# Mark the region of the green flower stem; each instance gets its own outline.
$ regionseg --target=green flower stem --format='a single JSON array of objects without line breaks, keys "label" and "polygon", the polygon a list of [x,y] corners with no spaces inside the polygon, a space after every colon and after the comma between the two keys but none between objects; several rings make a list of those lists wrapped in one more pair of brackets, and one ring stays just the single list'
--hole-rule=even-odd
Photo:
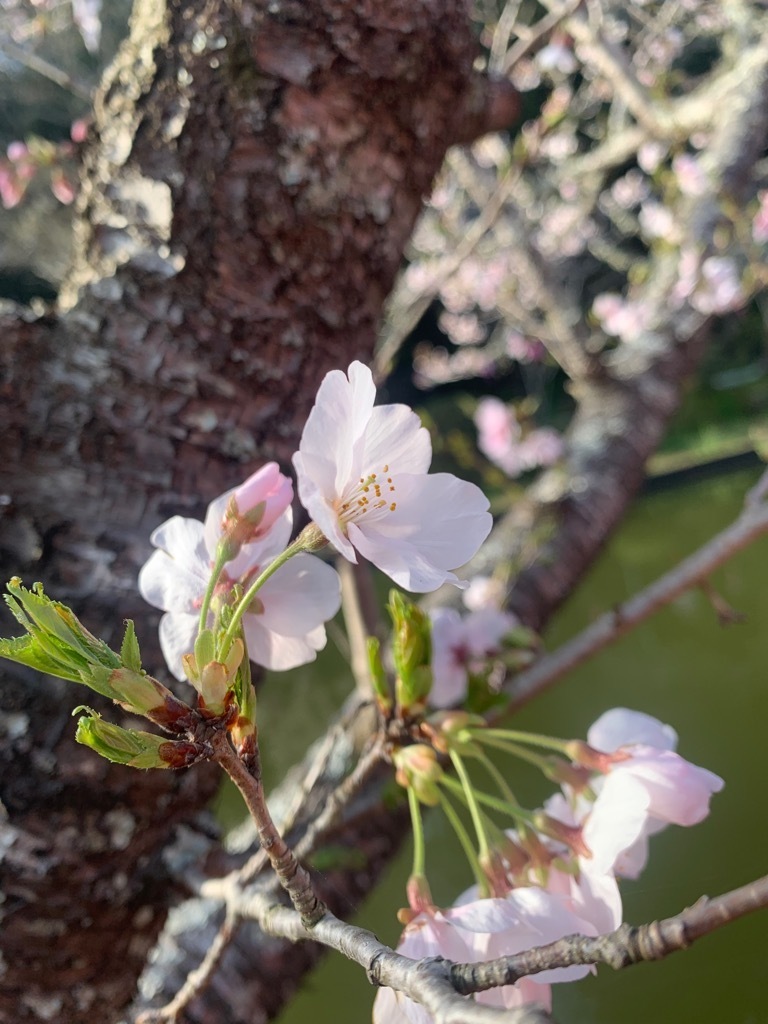
[{"label": "green flower stem", "polygon": [[[533,814],[516,804],[511,805],[507,802],[484,792],[474,790],[473,795],[476,802],[529,825],[533,826]],[[464,787],[458,782],[447,776],[441,780],[441,784],[448,787],[451,791],[456,793],[472,810],[470,804],[466,797]]]},{"label": "green flower stem", "polygon": [[458,838],[481,892],[487,891],[487,882],[481,869],[478,857],[468,833],[457,812],[446,795],[441,790],[439,794],[442,808],[447,818]]},{"label": "green flower stem", "polygon": [[409,786],[407,790],[414,840],[412,876],[425,876],[425,846],[422,815],[418,798],[413,788]]},{"label": "green flower stem", "polygon": [[239,632],[241,621],[251,602],[261,588],[274,573],[292,557],[307,549],[301,535],[266,567],[248,589],[238,604],[233,610],[232,618],[222,639],[219,660],[224,661],[234,640]]},{"label": "green flower stem", "polygon": [[462,758],[453,748],[449,753],[454,766],[459,777],[478,840],[480,859],[486,859],[490,854],[489,845],[481,811],[477,801],[475,792]]},{"label": "green flower stem", "polygon": [[508,801],[511,806],[519,807],[519,804],[501,772],[489,757],[482,751],[476,755],[477,759],[481,762],[493,779],[497,786],[502,797]]},{"label": "green flower stem", "polygon": [[568,741],[549,736],[522,731],[502,729],[484,729],[480,730],[472,730],[475,739],[481,740],[485,736],[517,743],[536,746],[555,751],[566,756],[569,745]]},{"label": "green flower stem", "polygon": [[516,743],[488,737],[485,741],[486,745],[513,755],[526,762],[531,764],[540,769],[549,778],[550,764],[547,758],[523,747]]},{"label": "green flower stem", "polygon": [[207,628],[207,621],[211,603],[215,589],[227,560],[225,552],[219,551],[213,566],[211,574],[204,596],[200,613],[198,632],[201,632]]}]

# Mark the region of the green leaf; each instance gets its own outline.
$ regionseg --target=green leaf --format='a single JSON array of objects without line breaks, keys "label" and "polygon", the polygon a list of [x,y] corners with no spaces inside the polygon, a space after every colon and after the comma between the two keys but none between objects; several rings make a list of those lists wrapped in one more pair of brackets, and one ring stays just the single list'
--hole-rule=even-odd
[{"label": "green leaf", "polygon": [[36,637],[29,634],[18,638],[0,639],[0,657],[22,664],[49,675],[77,682],[82,681],[76,670],[69,668],[46,649]]},{"label": "green leaf", "polygon": [[142,671],[140,651],[133,620],[126,620],[126,621],[126,628],[120,651],[120,658],[123,666],[132,671],[138,673]]}]

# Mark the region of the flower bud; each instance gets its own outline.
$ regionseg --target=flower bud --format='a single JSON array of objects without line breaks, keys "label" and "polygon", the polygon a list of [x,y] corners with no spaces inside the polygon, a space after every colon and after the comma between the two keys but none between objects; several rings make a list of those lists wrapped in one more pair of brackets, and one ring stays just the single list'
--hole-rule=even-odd
[{"label": "flower bud", "polygon": [[460,754],[476,754],[480,752],[480,747],[470,731],[473,728],[484,728],[488,723],[480,716],[457,709],[432,713],[422,727],[427,731],[436,748],[442,752],[453,750]]},{"label": "flower bud", "polygon": [[438,805],[440,798],[438,784],[444,774],[434,749],[424,744],[415,744],[397,750],[393,755],[393,762],[396,768],[396,781],[405,788],[412,788],[421,803],[431,806]]},{"label": "flower bud", "polygon": [[391,688],[384,669],[380,654],[380,643],[378,638],[372,636],[367,638],[367,649],[368,663],[372,687],[380,708],[386,715],[391,709],[393,704]]},{"label": "flower bud", "polygon": [[280,472],[277,463],[269,462],[231,492],[221,524],[221,543],[230,560],[237,555],[244,544],[249,544],[266,535],[292,502],[293,496],[293,486],[291,480]]},{"label": "flower bud", "polygon": [[201,664],[196,656],[199,649],[202,656],[207,656],[212,649],[205,636],[210,630],[204,630],[195,645],[196,654],[183,655],[182,660],[188,680],[198,690],[206,710],[215,715],[221,715],[225,710],[228,693],[235,688],[236,676],[244,655],[244,644],[241,638],[236,638],[225,661],[210,660]]},{"label": "flower bud", "polygon": [[408,711],[425,703],[432,686],[431,653],[431,626],[429,616],[416,605],[406,601],[400,593],[393,589],[390,593],[388,609],[392,618],[394,627],[393,644],[393,657],[397,674],[396,687],[396,696],[401,709]]},{"label": "flower bud", "polygon": [[77,742],[88,746],[103,757],[110,761],[142,769],[155,768],[181,767],[192,762],[200,752],[195,749],[195,757],[191,757],[194,744],[166,740],[162,737],[147,732],[124,729],[104,720],[93,711],[79,719],[76,735]]}]

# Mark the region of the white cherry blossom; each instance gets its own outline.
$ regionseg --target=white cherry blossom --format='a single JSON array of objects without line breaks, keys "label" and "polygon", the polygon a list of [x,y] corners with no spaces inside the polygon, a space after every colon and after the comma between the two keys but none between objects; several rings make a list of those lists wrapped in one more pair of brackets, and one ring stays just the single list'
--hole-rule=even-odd
[{"label": "white cherry blossom", "polygon": [[300,499],[320,530],[345,558],[355,563],[358,551],[405,589],[427,593],[448,582],[465,587],[452,570],[470,560],[488,534],[492,524],[488,501],[477,486],[446,473],[428,474],[432,451],[429,435],[414,412],[402,404],[374,406],[375,388],[370,370],[359,362],[352,362],[347,373],[331,370],[322,382],[302,435],[299,452],[293,456]]},{"label": "white cherry blossom", "polygon": [[[340,605],[340,587],[337,572],[314,556],[302,553],[293,557],[265,582],[242,621],[250,660],[271,670],[285,670],[314,660],[327,641],[323,623],[335,614]],[[198,628],[200,611],[214,559],[228,494],[211,503],[205,526],[197,520],[177,516],[160,525],[150,537],[156,549],[139,574],[139,591],[148,602],[166,612],[160,620],[160,645],[170,670],[178,679],[185,679],[181,656],[192,651]],[[221,598],[239,581],[245,589],[271,561],[286,548],[292,529],[292,511],[287,507],[266,534],[253,543],[243,545],[238,555],[226,564],[215,593]]]}]

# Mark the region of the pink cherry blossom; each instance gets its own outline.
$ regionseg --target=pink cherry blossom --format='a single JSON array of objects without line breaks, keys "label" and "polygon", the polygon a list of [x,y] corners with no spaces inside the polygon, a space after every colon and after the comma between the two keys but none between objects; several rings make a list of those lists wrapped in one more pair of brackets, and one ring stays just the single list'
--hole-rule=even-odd
[{"label": "pink cherry blossom", "polygon": [[431,613],[432,625],[432,662],[433,684],[429,702],[435,707],[449,707],[459,702],[466,696],[470,674],[483,671],[490,660],[502,651],[502,638],[520,623],[513,614],[491,608],[480,609],[462,617],[455,609],[439,608]]},{"label": "pink cherry blossom", "polygon": [[205,534],[207,549],[214,551],[221,535],[234,536],[240,544],[251,543],[266,535],[283,515],[293,500],[293,485],[289,478],[280,473],[277,463],[271,462],[266,464],[250,476],[244,483],[220,496],[209,505],[205,522]]},{"label": "pink cherry blossom", "polygon": [[432,591],[447,582],[464,587],[452,570],[470,560],[488,534],[492,524],[488,501],[478,487],[446,473],[427,474],[432,455],[429,435],[414,412],[404,405],[374,406],[375,388],[370,370],[359,362],[352,362],[347,373],[332,371],[324,377],[294,458],[300,499],[319,528],[343,556],[355,563],[357,551],[406,589],[418,592]]},{"label": "pink cherry blossom", "polygon": [[698,159],[690,154],[679,154],[672,159],[672,169],[677,178],[681,193],[691,197],[699,197],[705,193],[708,186],[707,177]]},{"label": "pink cherry blossom", "polygon": [[723,788],[723,780],[710,771],[690,763],[674,752],[678,737],[674,730],[651,716],[622,707],[605,712],[588,730],[588,742],[593,749],[606,755],[604,773],[595,775],[589,783],[595,800],[583,794],[576,795],[566,790],[567,800],[557,796],[547,801],[546,812],[569,825],[583,825],[582,839],[591,852],[594,868],[600,872],[610,871],[636,878],[645,865],[647,857],[647,838],[671,824],[690,826],[701,821],[708,815],[710,796]]},{"label": "pink cherry blossom", "polygon": [[[477,899],[474,887],[462,895],[451,909],[420,913],[406,928],[397,949],[401,954],[415,960],[437,955],[456,962],[473,963],[521,952],[534,946],[543,945],[573,933],[593,935],[597,933],[590,924],[568,909],[560,898],[535,887],[524,887],[511,891],[506,898]],[[548,1009],[551,1005],[550,983],[571,981],[584,976],[591,970],[583,965],[544,972],[521,980],[517,984],[478,993],[474,998],[481,1004],[511,1008],[534,1002]],[[400,993],[383,989],[377,994],[373,1016],[374,1024],[427,1024],[432,1020],[425,1010]]]},{"label": "pink cherry blossom", "polygon": [[478,446],[485,455],[511,477],[515,477],[526,471],[554,463],[562,456],[564,448],[560,435],[550,428],[536,428],[524,436],[513,409],[495,397],[486,397],[479,401],[474,418],[478,431]]},{"label": "pink cherry blossom", "polygon": [[[340,602],[340,584],[334,570],[312,555],[300,554],[287,561],[261,588],[249,611],[243,616],[243,629],[251,660],[269,669],[284,670],[312,661],[327,642],[323,623],[337,612]],[[205,526],[194,519],[174,517],[156,529],[150,538],[156,549],[139,574],[139,590],[148,602],[166,612],[160,620],[160,644],[170,670],[179,679],[185,678],[181,657],[193,649],[202,601],[209,579],[219,537],[212,524],[220,523],[224,495],[211,504]],[[254,543],[244,545],[237,556],[226,565],[216,590],[219,598],[226,596],[237,581],[246,588],[266,566],[286,548],[292,528],[292,513],[290,507],[285,510],[269,532]]]}]

